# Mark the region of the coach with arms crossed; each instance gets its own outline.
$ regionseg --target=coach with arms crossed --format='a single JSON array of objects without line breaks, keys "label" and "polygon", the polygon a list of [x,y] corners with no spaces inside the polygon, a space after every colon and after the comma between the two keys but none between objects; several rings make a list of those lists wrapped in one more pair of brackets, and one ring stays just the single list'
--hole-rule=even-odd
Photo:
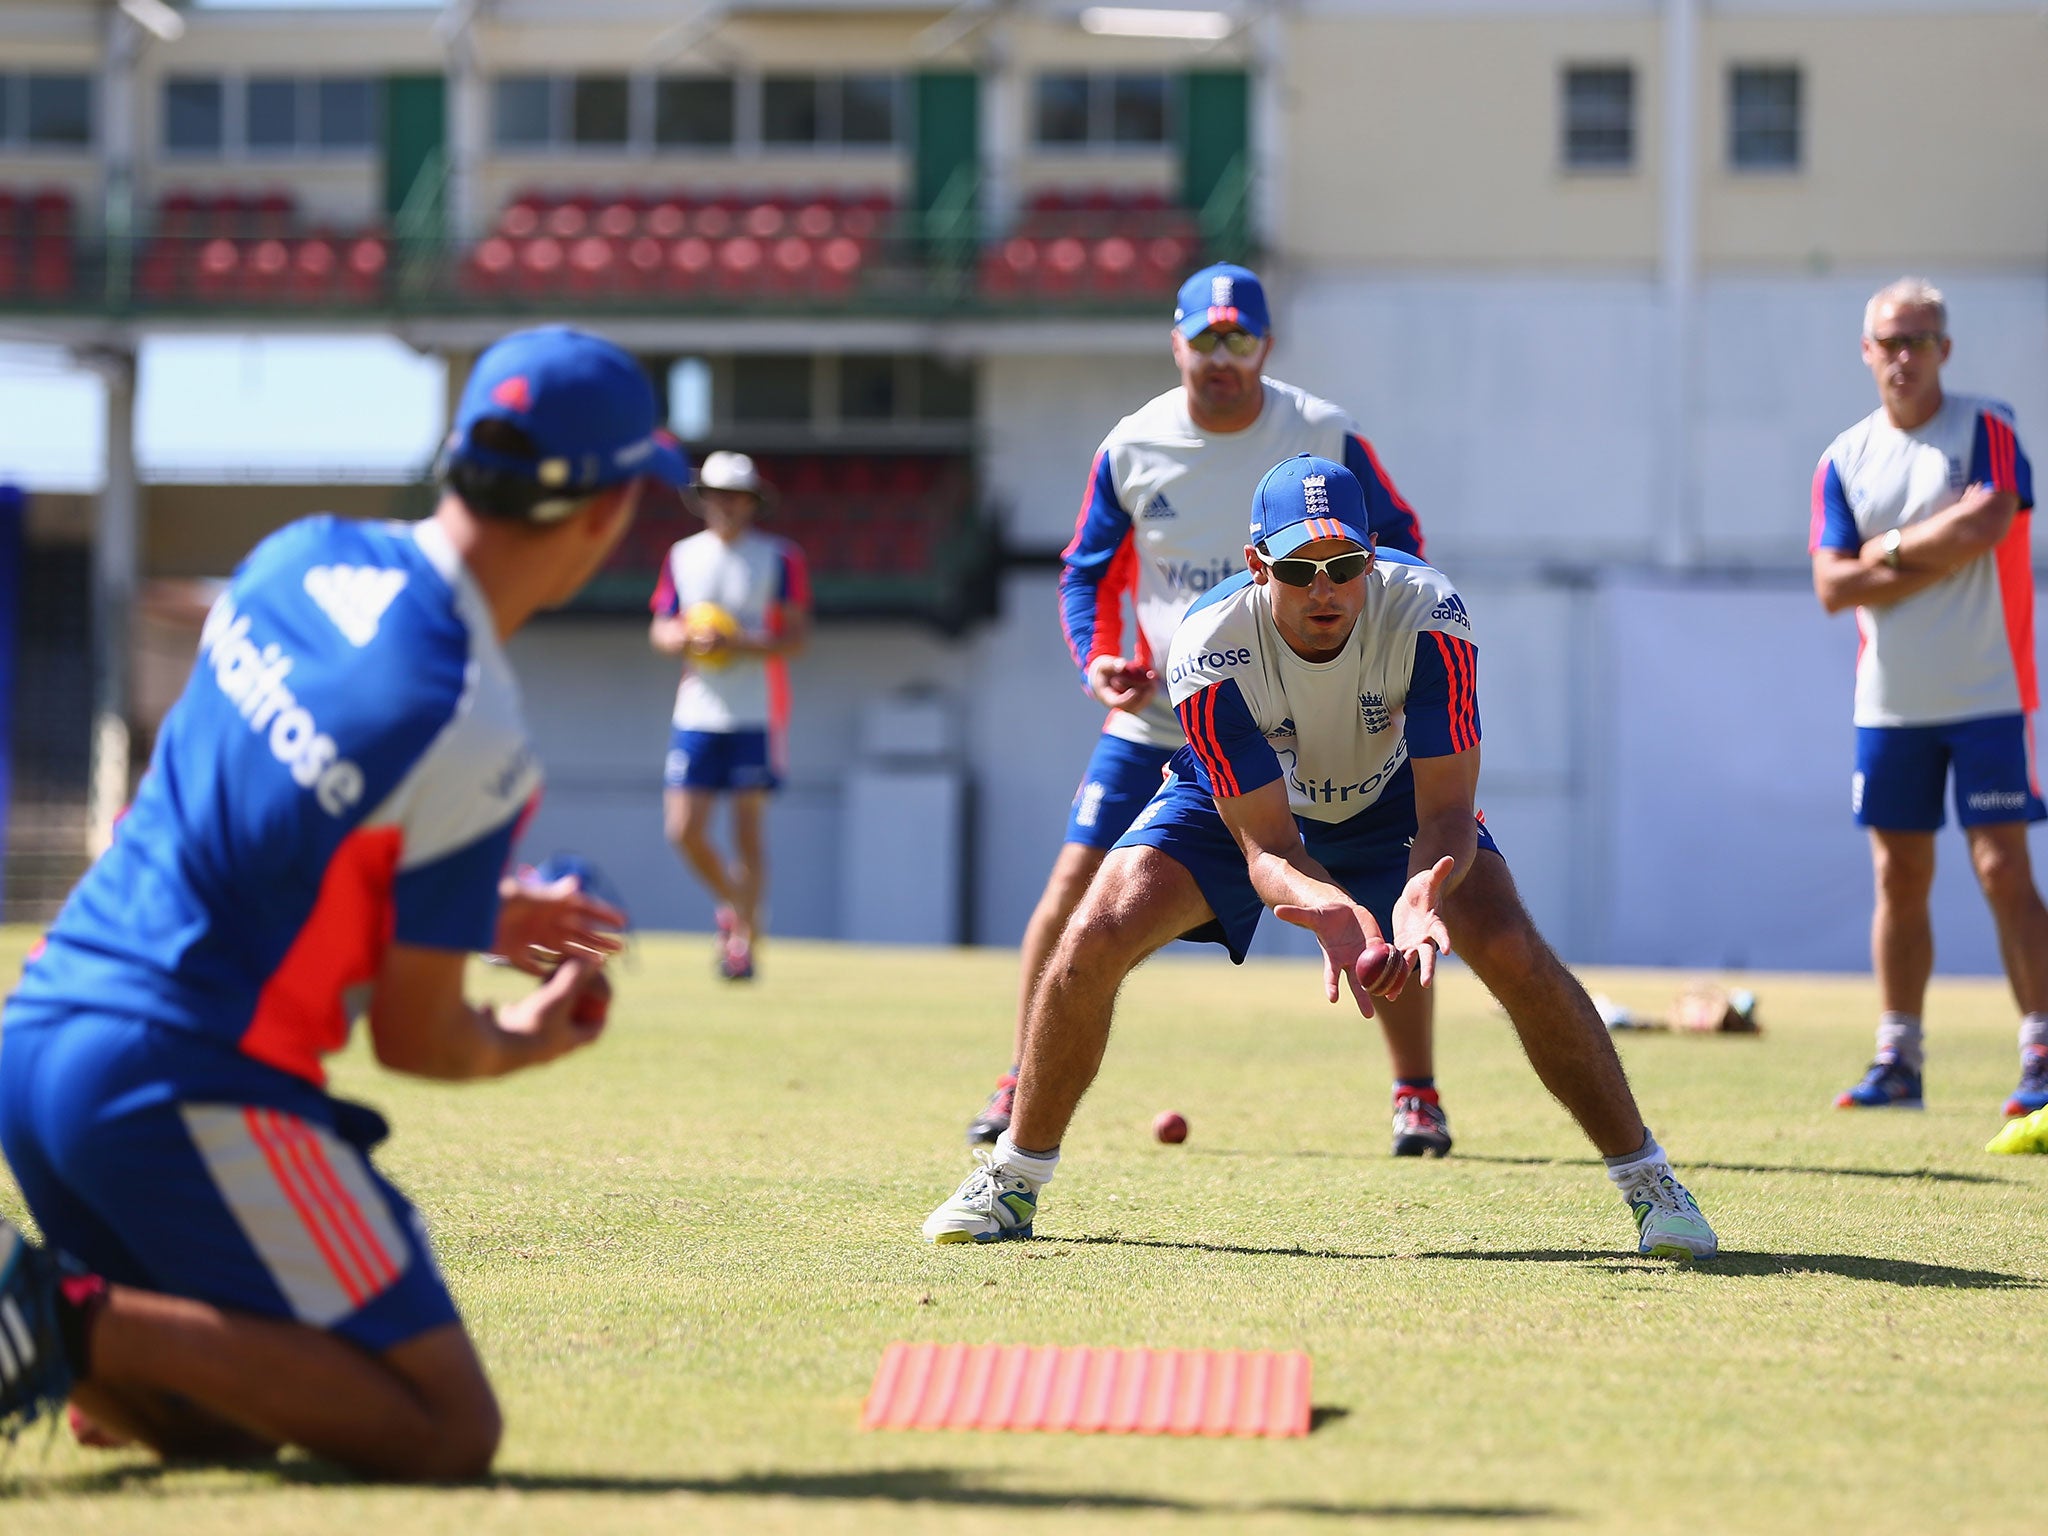
[{"label": "coach with arms crossed", "polygon": [[[113,844],[73,893],[6,1006],[0,1048],[0,1146],[50,1249],[0,1223],[0,1431],[71,1402],[81,1441],[142,1443],[168,1457],[243,1458],[293,1444],[363,1474],[406,1480],[474,1477],[489,1468],[501,1434],[498,1405],[412,1208],[367,1155],[386,1130],[378,1116],[326,1093],[324,1065],[362,1011],[382,1064],[427,1079],[470,1080],[532,1068],[590,1043],[601,1026],[602,958],[623,915],[563,884],[530,891],[502,881],[508,855],[541,782],[502,642],[538,611],[569,600],[611,552],[633,517],[643,476],[685,484],[688,465],[658,425],[653,389],[630,355],[595,337],[557,327],[509,336],[480,357],[457,410],[437,510],[417,525],[312,518],[286,526],[251,553],[209,616],[195,668]],[[465,963],[477,950],[495,951],[544,979],[501,1012],[464,1001]]]},{"label": "coach with arms crossed", "polygon": [[1855,694],[1857,756],[1852,795],[1854,816],[1869,832],[1876,875],[1871,951],[1882,1003],[1875,1058],[1863,1080],[1837,1097],[1838,1107],[1923,1106],[1923,1003],[1934,960],[1929,905],[1944,787],[1953,769],[1955,803],[2020,1011],[2021,1078],[2005,1110],[2013,1117],[2048,1106],[2048,913],[2031,877],[2027,825],[2047,817],[2034,774],[2030,715],[2037,707],[2030,544],[2031,472],[2003,404],[1944,392],[1939,375],[1951,352],[1944,296],[1923,279],[1905,278],[1879,291],[1867,303],[1861,347],[1880,394],[1880,408],[1835,439],[1816,469],[1812,492],[1811,540],[1814,590],[1828,614],[1854,606],[1860,635]]},{"label": "coach with arms crossed", "polygon": [[1273,467],[1254,492],[1246,571],[1198,601],[1173,638],[1167,680],[1188,743],[1174,755],[1169,777],[1104,862],[1042,976],[1027,1032],[1013,1121],[982,1165],[923,1225],[926,1238],[943,1244],[1030,1236],[1040,1190],[1053,1175],[1066,1129],[1102,1059],[1121,982],[1147,956],[1179,937],[1220,942],[1240,962],[1265,910],[1314,932],[1325,954],[1325,995],[1335,1003],[1342,976],[1364,1013],[1431,980],[1438,956],[1453,945],[1508,1012],[1536,1072],[1596,1145],[1637,1220],[1639,1252],[1667,1258],[1712,1255],[1716,1238],[1644,1125],[1616,1054],[1592,1002],[1537,933],[1474,806],[1480,760],[1476,660],[1468,613],[1447,579],[1415,559],[1372,549],[1360,482],[1340,464],[1303,454]]}]

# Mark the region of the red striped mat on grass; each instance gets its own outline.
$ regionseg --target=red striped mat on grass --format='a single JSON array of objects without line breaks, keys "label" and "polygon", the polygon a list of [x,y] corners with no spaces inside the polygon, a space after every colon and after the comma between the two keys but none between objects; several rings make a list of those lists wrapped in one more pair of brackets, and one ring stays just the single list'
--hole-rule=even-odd
[{"label": "red striped mat on grass", "polygon": [[889,1344],[879,1365],[862,1415],[862,1429],[963,1429],[1296,1438],[1310,1432],[1310,1360],[1301,1352],[1127,1349],[910,1343]]}]

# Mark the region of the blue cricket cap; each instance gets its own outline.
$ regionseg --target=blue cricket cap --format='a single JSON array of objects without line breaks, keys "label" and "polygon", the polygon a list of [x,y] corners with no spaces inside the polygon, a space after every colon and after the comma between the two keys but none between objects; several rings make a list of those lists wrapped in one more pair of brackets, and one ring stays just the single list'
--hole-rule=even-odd
[{"label": "blue cricket cap", "polygon": [[1253,495],[1249,538],[1269,558],[1282,558],[1301,546],[1322,539],[1345,538],[1367,549],[1373,548],[1362,487],[1353,472],[1339,463],[1304,453],[1282,461],[1265,474]]},{"label": "blue cricket cap", "polygon": [[1177,295],[1174,328],[1188,339],[1216,324],[1233,324],[1255,336],[1264,337],[1271,327],[1266,298],[1259,278],[1246,267],[1220,262],[1196,272],[1183,283]]},{"label": "blue cricket cap", "polygon": [[[637,360],[612,342],[568,327],[549,326],[514,332],[480,355],[461,396],[445,451],[449,460],[528,479],[561,499],[541,503],[530,515],[540,522],[563,516],[576,499],[644,475],[687,489],[691,470],[686,454],[662,424],[653,387]],[[500,420],[524,433],[537,447],[531,460],[497,451],[475,441],[476,427],[488,420]]]}]

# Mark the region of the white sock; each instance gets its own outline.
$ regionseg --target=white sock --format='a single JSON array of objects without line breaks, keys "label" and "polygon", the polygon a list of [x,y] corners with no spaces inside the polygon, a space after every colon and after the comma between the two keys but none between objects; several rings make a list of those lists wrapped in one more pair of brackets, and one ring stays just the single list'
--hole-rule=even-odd
[{"label": "white sock", "polygon": [[2048,1013],[2031,1013],[2024,1016],[2019,1027],[2019,1045],[2022,1053],[2034,1049],[2048,1049]]},{"label": "white sock", "polygon": [[1015,1143],[1009,1130],[1005,1129],[998,1137],[992,1159],[994,1163],[1039,1185],[1050,1181],[1061,1158],[1057,1148],[1046,1154],[1034,1154],[1020,1150]]},{"label": "white sock", "polygon": [[1666,1155],[1652,1133],[1645,1127],[1643,1145],[1635,1152],[1604,1159],[1609,1179],[1618,1186],[1626,1185],[1634,1176],[1650,1165],[1667,1162]]},{"label": "white sock", "polygon": [[1921,1017],[1913,1015],[1889,1011],[1882,1014],[1876,1032],[1877,1052],[1881,1056],[1889,1052],[1908,1068],[1917,1073],[1924,1069],[1924,1040]]}]

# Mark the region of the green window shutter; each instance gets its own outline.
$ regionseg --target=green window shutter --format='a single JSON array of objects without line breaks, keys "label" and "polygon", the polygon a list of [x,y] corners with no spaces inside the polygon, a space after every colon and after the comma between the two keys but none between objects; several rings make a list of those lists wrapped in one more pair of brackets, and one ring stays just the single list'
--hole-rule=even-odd
[{"label": "green window shutter", "polygon": [[973,207],[973,194],[979,171],[979,80],[974,73],[929,71],[912,75],[914,153],[913,206],[921,215],[964,213]]},{"label": "green window shutter", "polygon": [[442,186],[446,132],[445,81],[441,75],[392,75],[383,80],[384,211],[395,229],[403,212],[412,226],[400,233],[439,236],[443,231]]},{"label": "green window shutter", "polygon": [[1249,129],[1249,80],[1242,70],[1188,71],[1182,78],[1182,108],[1179,127],[1182,162],[1181,194],[1184,207],[1198,211],[1206,208],[1229,179],[1243,176],[1248,169]]}]

